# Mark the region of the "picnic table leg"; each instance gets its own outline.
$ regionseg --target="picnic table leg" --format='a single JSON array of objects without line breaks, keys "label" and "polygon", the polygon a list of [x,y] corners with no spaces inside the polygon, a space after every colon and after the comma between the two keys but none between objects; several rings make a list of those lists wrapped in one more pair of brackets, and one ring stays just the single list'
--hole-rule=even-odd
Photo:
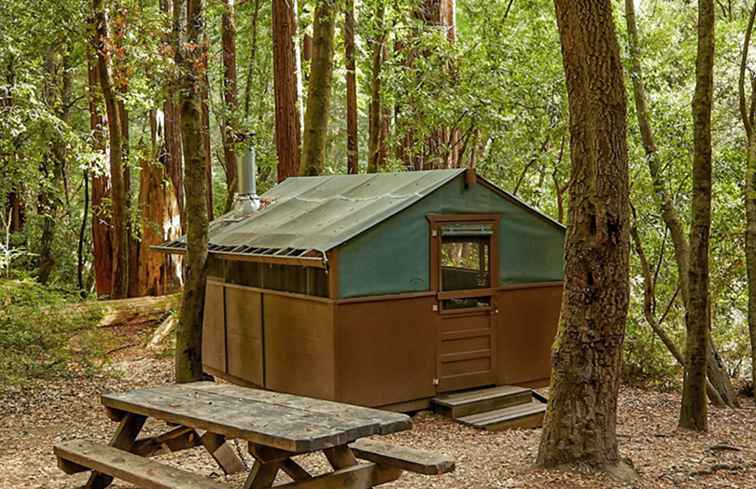
[{"label": "picnic table leg", "polygon": [[206,432],[200,436],[200,441],[204,447],[227,475],[235,474],[244,471],[245,467],[241,459],[236,455],[224,436],[210,432]]},{"label": "picnic table leg", "polygon": [[[127,413],[121,420],[119,426],[111,440],[110,446],[130,452],[133,449],[134,443],[146,420],[145,416],[131,413]],[[89,479],[83,489],[104,489],[110,485],[113,481],[113,477],[94,471],[90,474]]]},{"label": "picnic table leg", "polygon": [[325,455],[333,469],[337,470],[353,466],[357,464],[357,460],[351,449],[346,444],[341,446],[338,446],[324,450]]}]

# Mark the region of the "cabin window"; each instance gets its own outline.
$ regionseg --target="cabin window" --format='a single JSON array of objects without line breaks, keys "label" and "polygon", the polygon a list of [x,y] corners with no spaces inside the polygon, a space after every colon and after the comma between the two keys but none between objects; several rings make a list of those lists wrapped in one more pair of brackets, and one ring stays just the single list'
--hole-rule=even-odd
[{"label": "cabin window", "polygon": [[493,226],[489,224],[452,223],[443,225],[441,229],[440,264],[440,291],[458,291],[463,290],[486,289],[491,288],[491,243],[493,232]]}]

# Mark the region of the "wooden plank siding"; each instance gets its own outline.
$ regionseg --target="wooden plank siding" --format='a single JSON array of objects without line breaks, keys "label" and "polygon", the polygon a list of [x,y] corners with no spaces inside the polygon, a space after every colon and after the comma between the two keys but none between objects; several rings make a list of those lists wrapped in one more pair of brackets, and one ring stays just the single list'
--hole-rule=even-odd
[{"label": "wooden plank siding", "polygon": [[[438,394],[433,381],[441,376],[437,366],[439,357],[443,344],[436,340],[443,331],[444,316],[433,309],[439,303],[434,293],[413,293],[337,300],[284,293],[227,284],[225,300],[218,300],[218,289],[223,290],[223,284],[208,282],[213,299],[206,304],[205,341],[215,342],[215,347],[203,346],[203,352],[212,352],[203,359],[207,372],[238,384],[257,386],[277,391],[374,407],[413,406]],[[499,311],[493,317],[494,382],[498,385],[544,386],[548,383],[550,372],[550,351],[558,321],[562,287],[561,281],[504,287],[493,290],[493,307]],[[261,324],[256,322],[251,304],[260,304]],[[227,308],[234,303],[249,311],[238,314]],[[261,375],[257,366],[264,362]]]}]

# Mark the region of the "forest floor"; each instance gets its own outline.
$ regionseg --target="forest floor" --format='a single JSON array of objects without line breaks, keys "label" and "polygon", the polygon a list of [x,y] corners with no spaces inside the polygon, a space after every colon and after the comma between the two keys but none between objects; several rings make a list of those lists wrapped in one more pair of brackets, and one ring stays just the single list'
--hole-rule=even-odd
[{"label": "forest floor", "polygon": [[[710,430],[706,435],[676,432],[680,395],[627,387],[622,389],[619,404],[618,434],[622,455],[630,460],[639,474],[638,480],[628,484],[583,470],[542,470],[533,468],[541,429],[486,432],[462,426],[429,412],[415,414],[413,430],[387,437],[398,444],[437,451],[453,457],[457,463],[457,471],[437,478],[405,473],[397,482],[383,486],[389,489],[456,488],[484,489],[495,488],[613,488],[627,487],[648,488],[756,488],[756,411],[750,399],[742,399],[744,409],[711,409]],[[99,392],[124,390],[172,381],[172,361],[168,356],[149,353],[139,345],[114,351],[111,363],[95,375],[69,378],[0,394],[0,489],[78,488],[86,481],[86,474],[65,475],[57,467],[51,446],[58,441],[79,438],[107,441],[115,426],[106,417],[99,403]],[[228,483],[229,487],[241,487],[245,475],[223,476],[202,448],[161,456],[163,461]],[[326,470],[325,459],[314,454],[302,458],[303,465],[316,473]],[[149,421],[145,429],[153,432],[163,427]],[[123,483],[115,483],[112,488],[132,487]],[[133,342],[133,331],[129,333],[126,342]],[[244,453],[248,467],[252,458]],[[287,480],[286,475],[279,475],[281,482]],[[236,448],[242,453],[240,442]]]}]

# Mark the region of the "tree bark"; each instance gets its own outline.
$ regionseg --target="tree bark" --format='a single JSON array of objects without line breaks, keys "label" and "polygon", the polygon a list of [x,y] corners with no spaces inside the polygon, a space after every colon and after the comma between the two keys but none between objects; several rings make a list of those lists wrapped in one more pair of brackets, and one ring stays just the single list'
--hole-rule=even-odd
[{"label": "tree bark", "polygon": [[[756,377],[756,133],[753,129],[756,107],[756,78],[751,77],[751,87],[750,104],[746,102],[745,85],[745,76],[747,68],[748,55],[756,14],[756,0],[750,12],[743,46],[739,80],[739,103],[742,120],[746,135],[746,163],[744,196],[746,215],[746,224],[745,247],[748,290],[748,321],[751,350],[751,361],[752,385]],[[756,402],[756,394],[753,401]]]},{"label": "tree bark", "polygon": [[166,184],[166,166],[160,157],[166,153],[163,149],[163,136],[165,128],[161,118],[157,117],[156,111],[152,111],[150,115],[151,143],[151,152],[141,160],[139,195],[139,205],[141,224],[138,277],[139,288],[137,292],[138,296],[157,296],[173,291],[180,282],[180,263],[175,256],[156,252],[150,247],[172,239],[177,239],[181,234],[179,214],[174,192],[170,183]]},{"label": "tree bark", "polygon": [[357,85],[355,55],[355,31],[354,0],[345,0],[344,25],[344,34],[346,81],[347,143],[347,174],[357,174],[359,170],[358,165],[358,116],[357,93]]},{"label": "tree bark", "polygon": [[334,39],[336,4],[335,0],[317,0],[314,16],[313,41],[313,49],[306,105],[300,174],[304,176],[320,175],[323,171],[325,163],[326,149],[333,69]]},{"label": "tree bark", "polygon": [[[185,228],[183,169],[183,155],[181,135],[180,110],[177,100],[179,83],[178,78],[178,71],[174,68],[169,73],[165,81],[165,88],[166,98],[164,102],[165,132],[164,137],[165,143],[164,147],[165,151],[163,156],[168,174],[172,182],[181,219],[181,229]],[[170,34],[165,39],[166,52],[172,52],[174,65],[178,66],[180,59],[179,51],[181,47],[182,17],[182,0],[161,0],[161,10],[172,18]]]},{"label": "tree bark", "polygon": [[299,64],[297,58],[296,41],[296,3],[292,0],[273,0],[272,7],[273,66],[274,72],[275,114],[275,140],[278,159],[277,170],[277,180],[280,182],[291,176],[299,175],[300,161],[301,122],[298,101],[298,81],[297,68]]},{"label": "tree bark", "polygon": [[258,24],[261,0],[254,0],[254,4],[252,12],[250,31],[250,51],[247,69],[247,73],[245,86],[244,103],[244,114],[245,120],[249,118],[250,112],[250,108],[251,88],[253,83],[256,64],[258,45],[257,39],[258,37]]},{"label": "tree bark", "polygon": [[206,31],[200,45],[204,52],[202,56],[206,60],[205,68],[203,71],[204,81],[200,84],[201,110],[201,121],[203,152],[205,163],[205,169],[207,182],[206,186],[207,190],[207,211],[208,219],[212,221],[214,212],[213,197],[213,183],[212,156],[210,136],[210,109],[209,105],[210,95],[210,87],[207,66],[207,61],[209,53],[209,39]]},{"label": "tree bark", "polygon": [[[104,207],[104,202],[110,198],[110,181],[108,173],[93,172],[92,177],[92,190],[91,194],[92,212],[92,225],[93,263],[95,282],[95,290],[98,297],[110,296],[112,291],[112,270],[113,266],[112,229],[109,214]],[[93,56],[88,56],[88,84],[90,127],[93,150],[104,154],[107,146],[104,133],[106,122],[99,111],[99,79],[97,61]]]},{"label": "tree bark", "polygon": [[379,171],[384,162],[386,144],[384,126],[388,122],[384,116],[385,112],[382,102],[382,84],[381,73],[386,51],[385,8],[384,2],[377,2],[374,16],[378,31],[377,35],[372,41],[372,49],[369,116],[368,153],[367,173],[374,173]]},{"label": "tree bark", "polygon": [[202,325],[207,269],[208,243],[208,197],[206,163],[203,140],[202,99],[203,85],[206,81],[207,51],[201,44],[205,43],[203,5],[202,0],[185,0],[187,16],[187,46],[192,46],[181,53],[180,101],[181,111],[181,124],[185,157],[185,184],[187,220],[187,246],[185,284],[182,297],[180,318],[176,335],[176,382],[188,382],[202,379],[201,347],[202,343]]},{"label": "tree bark", "polygon": [[[665,180],[660,168],[657,146],[648,111],[642,69],[640,62],[641,55],[639,37],[633,0],[626,0],[625,4],[632,77],[631,77],[637,117],[640,129],[641,139],[654,188],[654,199],[672,239],[678,273],[678,282],[683,304],[686,310],[688,306],[688,273],[690,257],[690,248],[682,220],[665,185]],[[708,396],[716,403],[718,398],[731,407],[736,407],[738,402],[728,374],[720,362],[709,362],[707,369],[709,384],[717,389],[717,397]],[[710,337],[708,349],[711,358],[719,357],[714,344]]]},{"label": "tree bark", "polygon": [[603,470],[624,467],[619,456],[616,432],[616,409],[622,362],[622,352],[629,297],[629,196],[626,136],[626,103],[622,65],[614,27],[611,1],[593,1],[555,0],[569,100],[572,170],[568,227],[565,248],[565,285],[559,327],[552,354],[552,376],[549,402],[537,460],[540,466],[550,467],[568,463],[584,463]]},{"label": "tree bark", "polygon": [[694,156],[692,170],[692,184],[693,190],[691,202],[690,259],[688,274],[689,287],[686,320],[687,335],[686,344],[686,363],[679,423],[679,428],[706,432],[708,428],[706,393],[705,389],[708,358],[708,340],[710,325],[709,276],[709,237],[711,221],[711,118],[713,83],[714,45],[714,0],[698,0],[698,43],[696,65],[696,84],[693,101],[693,123]]},{"label": "tree bark", "polygon": [[112,288],[111,297],[117,299],[126,297],[128,292],[129,276],[128,266],[129,262],[129,236],[127,222],[128,214],[124,173],[122,137],[122,128],[111,71],[110,53],[108,46],[108,25],[103,0],[93,0],[93,7],[96,25],[95,36],[95,45],[98,61],[98,72],[101,89],[106,109],[109,140],[110,147],[109,152],[111,186],[111,210],[113,229],[112,241],[113,247]]},{"label": "tree bark", "polygon": [[236,64],[236,32],[234,0],[225,0],[221,26],[224,76],[223,81],[224,112],[222,132],[227,190],[227,197],[224,207],[224,212],[230,212],[237,186],[237,156],[235,150],[235,146],[238,130],[238,110]]}]

